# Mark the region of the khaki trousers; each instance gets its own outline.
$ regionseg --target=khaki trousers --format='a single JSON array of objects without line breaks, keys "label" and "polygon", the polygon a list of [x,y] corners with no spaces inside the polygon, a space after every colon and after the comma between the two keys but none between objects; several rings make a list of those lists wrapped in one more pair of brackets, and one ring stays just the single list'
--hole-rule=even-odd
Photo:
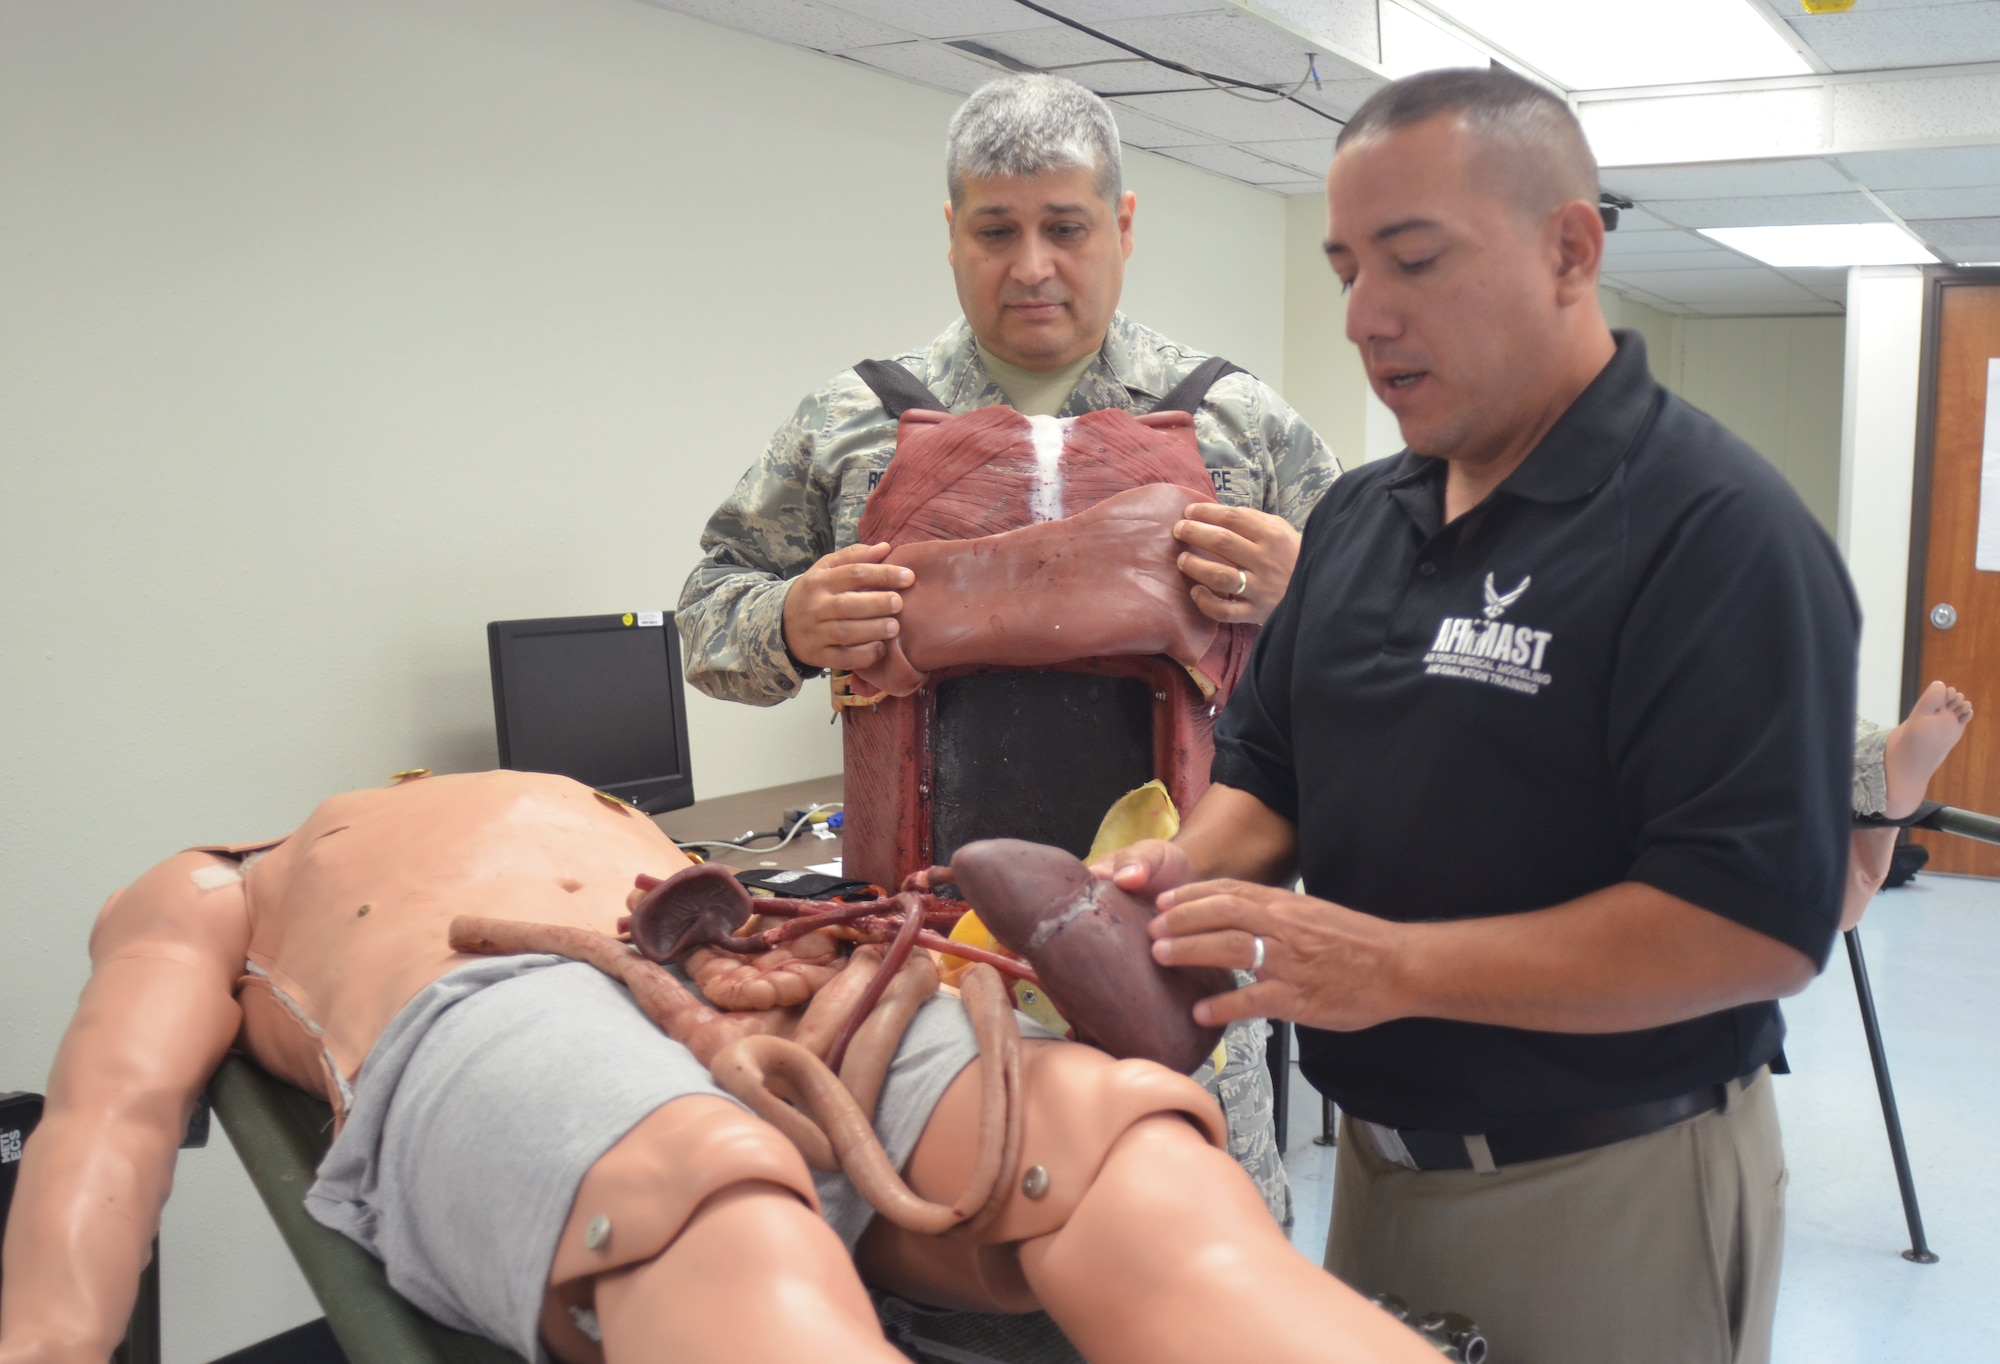
[{"label": "khaki trousers", "polygon": [[1763,1074],[1722,1109],[1653,1134],[1570,1156],[1510,1166],[1494,1171],[1412,1171],[1381,1157],[1353,1122],[1342,1118],[1326,1267],[1365,1294],[1392,1293],[1416,1311],[1454,1311],[1472,1317],[1489,1337],[1491,1364],[1764,1364],[1769,1359],[1783,1242],[1785,1167],[1770,1078]]}]

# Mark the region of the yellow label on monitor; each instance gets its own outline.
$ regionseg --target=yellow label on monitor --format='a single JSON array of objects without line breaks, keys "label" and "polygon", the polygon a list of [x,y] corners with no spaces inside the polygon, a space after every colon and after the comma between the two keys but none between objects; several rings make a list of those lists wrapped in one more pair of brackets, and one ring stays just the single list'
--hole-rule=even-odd
[{"label": "yellow label on monitor", "polygon": [[1806,13],[1816,15],[1843,13],[1850,11],[1854,8],[1855,0],[1802,0],[1802,7]]}]

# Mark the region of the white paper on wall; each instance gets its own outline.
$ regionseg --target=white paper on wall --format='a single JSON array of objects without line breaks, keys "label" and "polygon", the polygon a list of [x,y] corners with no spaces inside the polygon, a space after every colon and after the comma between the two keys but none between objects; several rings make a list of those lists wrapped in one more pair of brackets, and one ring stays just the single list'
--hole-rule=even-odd
[{"label": "white paper on wall", "polygon": [[1981,488],[1975,552],[1975,568],[1981,571],[2000,572],[2000,357],[1989,358],[1981,473]]}]

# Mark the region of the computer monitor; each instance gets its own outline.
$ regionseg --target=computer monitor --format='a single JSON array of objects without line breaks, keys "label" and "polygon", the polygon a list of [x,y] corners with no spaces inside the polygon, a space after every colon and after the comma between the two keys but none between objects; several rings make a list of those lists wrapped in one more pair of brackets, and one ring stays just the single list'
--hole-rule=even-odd
[{"label": "computer monitor", "polygon": [[649,814],[677,809],[693,803],[681,662],[672,612],[639,613],[490,622],[487,628],[500,765],[506,769],[559,773],[626,800]]}]

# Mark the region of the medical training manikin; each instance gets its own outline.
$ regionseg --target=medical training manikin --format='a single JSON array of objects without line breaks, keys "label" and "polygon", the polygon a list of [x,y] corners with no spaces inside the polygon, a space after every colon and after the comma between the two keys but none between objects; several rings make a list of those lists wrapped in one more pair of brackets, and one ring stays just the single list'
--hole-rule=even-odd
[{"label": "medical training manikin", "polygon": [[[1002,1311],[1045,1307],[1091,1360],[1435,1359],[1423,1341],[1292,1251],[1247,1177],[1219,1149],[1221,1116],[1199,1086],[1161,1066],[1062,1041],[1019,1041],[1015,1174],[970,1234],[909,1232],[857,1202],[841,1175],[811,1172],[792,1141],[730,1099],[600,971],[552,956],[475,957],[452,950],[452,921],[544,925],[613,939],[633,904],[635,876],[670,877],[688,863],[652,822],[561,777],[494,773],[422,778],[329,799],[293,834],[270,845],[188,851],[156,866],[106,904],[91,940],[94,969],[51,1076],[45,1119],[29,1143],[8,1229],[0,1304],[0,1360],[106,1359],[121,1333],[169,1186],[178,1138],[205,1079],[232,1045],[272,1073],[332,1101],[343,1125],[312,1194],[314,1211],[385,1255],[393,1282],[420,1303],[527,1354],[573,1360],[829,1357],[893,1360],[856,1275],[917,1301]],[[974,1056],[963,1005],[941,994],[918,1006],[881,1088],[873,1122],[916,1197],[949,1204],[976,1175],[989,1058]],[[849,948],[833,937],[729,963],[774,981]],[[571,1137],[530,1163],[550,1121]],[[568,1185],[541,1176],[569,1160]]]}]

